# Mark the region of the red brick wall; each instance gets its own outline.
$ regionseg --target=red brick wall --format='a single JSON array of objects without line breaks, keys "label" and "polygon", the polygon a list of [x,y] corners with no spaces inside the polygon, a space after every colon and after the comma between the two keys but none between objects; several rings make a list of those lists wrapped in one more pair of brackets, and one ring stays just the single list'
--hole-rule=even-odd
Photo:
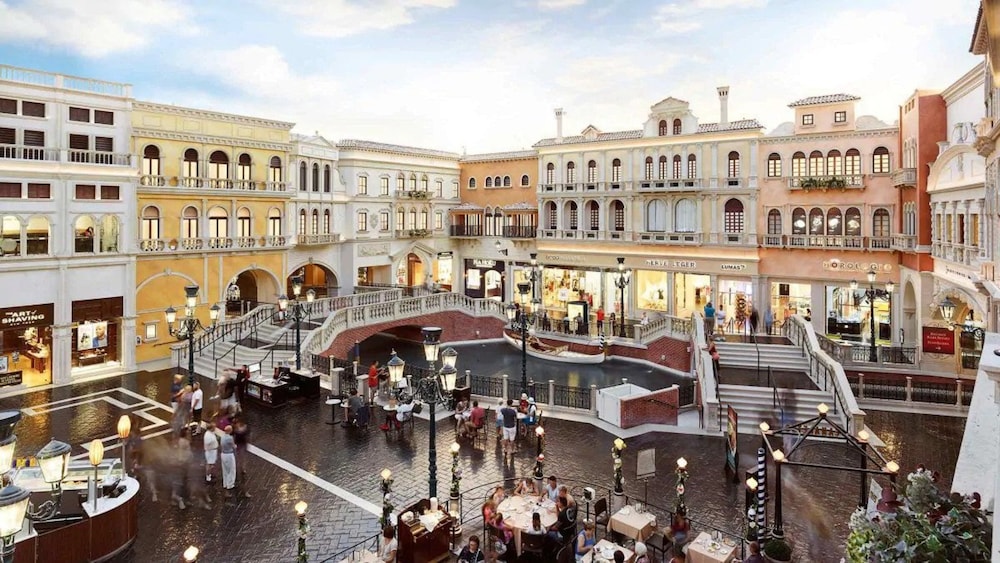
[{"label": "red brick wall", "polygon": [[677,420],[679,393],[677,388],[669,388],[645,396],[622,400],[620,404],[621,428],[628,428],[647,423],[677,425]]},{"label": "red brick wall", "polygon": [[[666,337],[662,337],[650,344],[645,349],[626,346],[612,345],[609,352],[610,355],[640,359],[675,369],[686,373],[690,371],[691,367],[690,363],[691,359],[688,351],[689,341]],[[596,354],[599,350],[599,346],[582,344],[577,342],[569,342],[548,338],[538,338],[545,344],[555,346],[569,345],[571,351],[589,354]],[[661,361],[661,356],[665,356],[665,359]]]},{"label": "red brick wall", "polygon": [[506,323],[502,320],[490,317],[473,317],[457,311],[448,311],[413,317],[402,321],[391,321],[353,328],[341,332],[323,355],[341,358],[349,358],[352,353],[355,341],[363,341],[381,332],[386,332],[392,329],[396,333],[400,332],[399,327],[409,326],[418,327],[435,326],[443,329],[441,342],[453,342],[470,340],[499,338]]}]

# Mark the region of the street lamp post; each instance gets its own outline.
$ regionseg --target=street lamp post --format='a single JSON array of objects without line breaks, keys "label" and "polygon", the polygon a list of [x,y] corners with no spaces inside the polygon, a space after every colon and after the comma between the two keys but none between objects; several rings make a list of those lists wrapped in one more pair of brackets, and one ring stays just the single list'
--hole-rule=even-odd
[{"label": "street lamp post", "polygon": [[308,555],[306,549],[306,542],[310,529],[306,515],[307,503],[301,500],[294,505],[294,508],[298,517],[297,534],[298,538],[297,543],[297,563],[306,563],[308,560]]},{"label": "street lamp post", "polygon": [[129,464],[129,460],[127,454],[127,440],[131,432],[131,419],[129,414],[124,414],[120,416],[117,425],[117,433],[120,440],[120,444],[122,448],[123,469],[128,476]]},{"label": "street lamp post", "polygon": [[437,375],[433,373],[438,354],[442,329],[438,327],[424,327],[422,331],[424,338],[423,342],[425,357],[429,364],[431,373],[419,380],[416,386],[417,392],[422,400],[428,403],[429,409],[429,498],[437,498],[436,434],[436,424],[435,407],[438,402],[444,402],[447,394],[454,389],[457,372],[455,365],[457,354],[453,349],[449,349],[442,356],[442,367]]},{"label": "street lamp post", "polygon": [[941,303],[939,310],[942,317],[945,321],[953,330],[960,327],[960,331],[955,331],[955,339],[959,342],[956,346],[957,352],[957,360],[958,364],[957,373],[961,373],[961,369],[965,367],[963,364],[962,351],[961,334],[968,334],[979,343],[985,341],[985,329],[972,325],[972,321],[968,320],[964,323],[954,323],[953,321],[956,309],[956,305],[947,296]]},{"label": "street lamp post", "polygon": [[619,289],[620,297],[620,330],[619,334],[622,338],[626,337],[625,293],[625,288],[630,284],[630,271],[624,267],[625,257],[617,257],[617,266],[618,272],[615,279],[615,286]]},{"label": "street lamp post", "polygon": [[[873,268],[867,274],[867,278],[870,286],[864,290],[864,297],[869,300],[870,310],[870,350],[869,361],[873,363],[878,363],[878,353],[876,336],[875,301],[876,298],[886,298],[889,302],[890,324],[891,326],[891,298],[894,288],[894,282],[890,281],[886,282],[884,290],[875,287],[875,281],[878,274]],[[855,280],[851,280],[850,285],[852,292],[858,292],[858,282]]]},{"label": "street lamp post", "polygon": [[0,492],[0,539],[2,539],[2,551],[0,551],[0,562],[5,563],[13,563],[14,559],[15,546],[14,539],[17,533],[21,531],[29,503],[30,492],[15,485],[7,485]]},{"label": "street lamp post", "polygon": [[185,297],[184,318],[177,319],[177,311],[171,306],[166,309],[165,314],[169,334],[180,340],[188,340],[188,385],[194,385],[194,348],[195,332],[200,329],[206,332],[210,332],[215,328],[220,312],[219,304],[213,304],[209,309],[211,322],[210,326],[204,326],[195,315],[195,309],[198,301],[199,285],[192,284],[185,287]]},{"label": "street lamp post", "polygon": [[[506,312],[508,319],[511,323],[512,329],[520,333],[521,345],[521,393],[526,393],[528,388],[527,377],[527,356],[526,349],[529,326],[534,322],[533,315],[525,311],[525,307],[517,307],[514,303],[510,303],[506,308]],[[522,302],[532,289],[532,284],[525,282],[518,283],[518,291],[522,297]]]},{"label": "street lamp post", "polygon": [[536,429],[537,442],[536,461],[534,472],[534,478],[541,481],[544,477],[543,469],[544,457],[543,452],[544,434],[545,432],[543,427],[539,425]]},{"label": "street lamp post", "polygon": [[[292,308],[291,313],[295,323],[295,366],[296,370],[301,370],[301,339],[300,326],[303,316],[307,314],[306,306],[300,300],[304,279],[302,275],[296,275],[291,278],[293,297]],[[286,311],[289,306],[289,298],[284,294],[279,297],[278,303],[280,311]],[[310,288],[306,293],[306,303],[311,304],[315,299],[316,292]]]},{"label": "street lamp post", "polygon": [[104,449],[103,442],[99,439],[95,439],[90,443],[89,454],[89,460],[94,469],[93,497],[92,502],[94,511],[96,514],[99,487],[98,478],[99,480],[98,471],[99,465],[103,462],[104,456]]}]

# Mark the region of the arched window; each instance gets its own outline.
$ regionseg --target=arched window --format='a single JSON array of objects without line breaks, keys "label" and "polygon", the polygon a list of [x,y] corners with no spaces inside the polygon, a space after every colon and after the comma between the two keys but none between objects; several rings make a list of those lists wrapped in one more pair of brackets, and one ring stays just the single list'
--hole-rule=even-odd
[{"label": "arched window", "polygon": [[283,182],[283,176],[282,163],[280,157],[274,156],[270,159],[269,166],[268,182]]},{"label": "arched window", "polygon": [[182,185],[185,187],[201,187],[202,183],[200,176],[199,155],[197,150],[193,149],[187,149],[184,154],[183,161],[183,176]]},{"label": "arched window", "polygon": [[74,233],[75,237],[74,252],[79,253],[91,253],[95,252],[95,241],[97,237],[97,230],[93,220],[90,216],[79,216],[74,223]]},{"label": "arched window", "polygon": [[357,215],[357,232],[368,232],[368,212],[365,210],[360,210]]},{"label": "arched window", "polygon": [[277,236],[281,236],[283,232],[282,227],[282,222],[281,211],[276,208],[271,208],[268,212],[268,236],[276,237]]},{"label": "arched window", "polygon": [[655,199],[648,202],[646,206],[645,226],[645,230],[649,232],[665,232],[666,228],[666,216],[667,208],[665,202],[659,199]]},{"label": "arched window", "polygon": [[241,238],[248,238],[253,236],[252,221],[250,210],[246,207],[240,207],[237,212],[237,236]]},{"label": "arched window", "polygon": [[575,174],[575,162],[571,161],[567,163],[566,170],[566,183],[571,183],[569,184],[575,183],[576,179]]},{"label": "arched window", "polygon": [[658,126],[658,136],[666,136],[668,132],[668,125],[666,120],[660,120]]},{"label": "arched window", "polygon": [[697,228],[697,207],[694,201],[684,197],[676,202],[674,210],[674,232],[694,233]]},{"label": "arched window", "polygon": [[843,174],[843,160],[840,151],[836,150],[832,150],[827,153],[826,173],[831,176],[839,176]]},{"label": "arched window", "polygon": [[697,164],[697,159],[695,154],[688,154],[687,165],[688,163],[687,175],[688,179],[698,179]]},{"label": "arched window", "polygon": [[566,208],[568,213],[568,229],[573,230],[577,230],[579,227],[579,213],[578,204],[573,201],[568,203]]},{"label": "arched window", "polygon": [[643,178],[646,180],[652,180],[654,171],[654,161],[652,157],[648,155],[644,162],[644,174]]},{"label": "arched window", "polygon": [[597,170],[596,161],[590,160],[587,167],[587,181],[592,183],[597,181]]},{"label": "arched window", "polygon": [[319,234],[319,212],[317,209],[313,209],[311,213],[311,234],[315,235]]},{"label": "arched window", "polygon": [[308,170],[306,162],[302,161],[299,166],[299,179],[298,177],[300,191],[307,191],[308,189],[307,182],[308,184]]},{"label": "arched window", "polygon": [[323,177],[323,192],[327,193],[331,192],[331,168],[329,164],[324,166]]},{"label": "arched window", "polygon": [[873,153],[872,174],[886,174],[890,172],[889,150],[885,147],[877,147]]},{"label": "arched window", "polygon": [[416,175],[411,173],[410,177],[409,178],[409,188],[408,186],[409,191],[416,191],[417,187],[417,179]]},{"label": "arched window", "polygon": [[546,183],[551,185],[554,181],[554,163],[548,163],[546,169]]},{"label": "arched window", "polygon": [[421,177],[420,182],[420,190],[425,192],[429,191],[428,179],[426,175],[425,175]]},{"label": "arched window", "polygon": [[496,176],[495,178],[494,176],[494,187],[501,187],[502,183],[501,184],[502,181],[500,176]]},{"label": "arched window", "polygon": [[733,198],[726,201],[724,208],[724,229],[726,233],[744,233],[744,206],[741,200]]},{"label": "arched window", "polygon": [[682,132],[682,120],[676,117],[673,121],[673,135],[680,135]]},{"label": "arched window", "polygon": [[611,182],[617,182],[621,180],[621,159],[615,158],[612,162],[612,173]]},{"label": "arched window", "polygon": [[727,169],[729,178],[738,178],[740,175],[740,156],[739,152],[735,151],[731,151],[728,155],[728,167]]},{"label": "arched window", "polygon": [[323,217],[323,234],[330,234],[331,230],[331,214],[329,209],[324,210]]},{"label": "arched window", "polygon": [[859,209],[855,207],[850,207],[845,213],[845,232],[846,236],[861,236],[861,215]]},{"label": "arched window", "polygon": [[860,178],[853,178],[861,175],[861,156],[859,150],[853,148],[848,150],[847,149],[844,165],[844,173],[848,178],[849,182],[848,185],[860,185]]},{"label": "arched window", "polygon": [[586,219],[587,223],[586,228],[589,230],[595,231],[599,229],[600,219],[600,205],[595,201],[591,200],[585,203]]},{"label": "arched window", "polygon": [[181,237],[188,239],[195,239],[200,236],[199,221],[199,211],[193,206],[186,206],[182,212]]},{"label": "arched window", "polygon": [[554,230],[558,228],[557,217],[557,208],[555,203],[550,201],[545,204],[545,208],[546,228],[550,230]]},{"label": "arched window", "polygon": [[767,235],[782,235],[782,221],[781,212],[777,209],[772,209],[768,212],[767,219]]},{"label": "arched window", "polygon": [[[428,230],[428,224],[429,212],[425,209],[421,209],[419,214],[419,218],[417,224],[417,228],[419,229]],[[502,216],[500,215],[495,216],[498,220],[502,220]],[[497,232],[502,232],[501,230]]]},{"label": "arched window", "polygon": [[228,224],[228,215],[225,209],[217,206],[210,209],[208,216],[208,221],[209,231],[208,236],[213,239],[220,239],[229,237]]},{"label": "arched window", "polygon": [[119,242],[120,224],[118,218],[112,215],[106,215],[101,218],[100,233],[100,243],[99,250],[103,253],[117,253],[119,250]]},{"label": "arched window", "polygon": [[[16,216],[0,216],[0,255],[22,255],[24,250],[20,248],[21,222]],[[144,209],[143,213],[147,212]]]},{"label": "arched window", "polygon": [[791,175],[794,177],[802,177],[806,175],[807,168],[806,163],[806,158],[803,152],[800,151],[793,154],[791,162]]},{"label": "arched window", "polygon": [[26,255],[46,255],[50,254],[49,244],[50,240],[50,224],[47,218],[39,216],[33,216],[28,219],[26,227],[27,248]]},{"label": "arched window", "polygon": [[484,211],[485,230],[484,232],[485,236],[495,236],[493,216],[493,212],[491,207],[486,207]]},{"label": "arched window", "polygon": [[409,228],[414,229],[418,227],[414,226],[417,224],[417,212],[415,208],[411,208],[409,211],[408,221],[409,223]]},{"label": "arched window", "polygon": [[807,222],[805,208],[798,207],[793,210],[792,215],[792,235],[804,235],[807,231]]},{"label": "arched window", "polygon": [[401,230],[406,229],[406,217],[405,208],[399,207],[396,212],[396,228]]},{"label": "arched window", "polygon": [[658,162],[658,179],[663,180],[667,178],[668,172],[668,162],[666,156],[660,155]]},{"label": "arched window", "polygon": [[305,209],[301,209],[299,213],[298,230],[298,235],[303,235],[307,234],[307,212]]},{"label": "arched window", "polygon": [[521,176],[521,178],[520,183],[521,187],[529,187],[530,185],[530,180],[529,176],[526,174]]},{"label": "arched window", "polygon": [[886,209],[880,208],[874,211],[873,218],[872,236],[874,237],[885,238],[890,236],[890,217],[889,213]]},{"label": "arched window", "polygon": [[213,151],[209,158],[209,168],[208,172],[209,180],[209,186],[212,188],[226,188],[231,187],[229,176],[230,178],[228,167],[229,163],[228,156],[222,151]]},{"label": "arched window", "polygon": [[767,176],[770,178],[780,178],[782,175],[782,165],[781,156],[777,153],[772,153],[768,156],[767,169]]},{"label": "arched window", "polygon": [[[145,240],[150,240],[159,239],[161,235],[160,222],[160,216],[158,208],[151,206],[147,206],[142,211],[140,230],[141,230],[141,238]],[[9,218],[5,217],[5,221]]]},{"label": "arched window", "polygon": [[[157,177],[162,174],[161,169],[160,152],[158,147],[154,145],[147,145],[143,151],[142,173],[144,177]],[[157,182],[160,179],[147,178],[143,178],[143,185],[163,185]]]},{"label": "arched window", "polygon": [[320,188],[320,169],[318,163],[314,163],[312,166],[312,174],[311,183],[313,192],[319,192]]},{"label": "arched window", "polygon": [[679,155],[674,155],[672,162],[672,179],[680,179],[682,176],[682,157]]},{"label": "arched window", "polygon": [[828,236],[839,236],[843,234],[843,228],[844,228],[842,215],[840,208],[834,207],[829,209],[827,213],[826,228]]},{"label": "arched window", "polygon": [[823,159],[823,155],[819,150],[810,152],[808,163],[808,175],[811,177],[818,177],[824,175]]},{"label": "arched window", "polygon": [[824,212],[819,208],[812,208],[809,213],[809,235],[823,235],[825,230],[825,219]]},{"label": "arched window", "polygon": [[490,189],[493,185],[493,181],[492,177],[488,176],[487,176],[485,180],[485,187]]},{"label": "arched window", "polygon": [[468,179],[468,188],[471,189],[475,189],[476,187],[476,180],[473,176]]},{"label": "arched window", "polygon": [[503,179],[503,186],[506,187],[511,187],[511,180],[510,176],[504,176]]},{"label": "arched window", "polygon": [[625,208],[623,202],[619,200],[613,200],[610,205],[612,230],[617,232],[621,232],[625,230]]},{"label": "arched window", "polygon": [[252,189],[252,160],[249,154],[243,153],[238,157],[237,174],[237,180],[239,183],[241,189]]}]

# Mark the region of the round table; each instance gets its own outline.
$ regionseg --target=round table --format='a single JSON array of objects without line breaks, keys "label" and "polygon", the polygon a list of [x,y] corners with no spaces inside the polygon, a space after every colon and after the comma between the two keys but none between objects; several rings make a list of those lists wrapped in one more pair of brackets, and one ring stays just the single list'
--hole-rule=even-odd
[{"label": "round table", "polygon": [[518,555],[521,551],[521,534],[531,527],[533,512],[539,512],[542,527],[546,530],[556,522],[558,516],[555,504],[547,498],[540,502],[537,496],[512,495],[504,499],[497,508],[498,513],[503,514],[505,523],[514,533],[515,544]]},{"label": "round table", "polygon": [[342,423],[336,420],[336,406],[342,404],[342,402],[340,399],[332,398],[332,397],[326,400],[326,404],[331,406],[332,417],[330,422],[329,420],[326,424],[335,425]]}]

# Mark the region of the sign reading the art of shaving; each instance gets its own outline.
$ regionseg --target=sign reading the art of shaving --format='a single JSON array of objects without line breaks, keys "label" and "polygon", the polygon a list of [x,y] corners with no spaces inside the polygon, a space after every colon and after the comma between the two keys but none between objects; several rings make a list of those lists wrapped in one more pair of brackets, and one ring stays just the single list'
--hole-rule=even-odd
[{"label": "sign reading the art of shaving", "polygon": [[52,324],[54,304],[48,304],[34,305],[0,309],[0,330],[23,328],[37,326],[47,326]]}]

